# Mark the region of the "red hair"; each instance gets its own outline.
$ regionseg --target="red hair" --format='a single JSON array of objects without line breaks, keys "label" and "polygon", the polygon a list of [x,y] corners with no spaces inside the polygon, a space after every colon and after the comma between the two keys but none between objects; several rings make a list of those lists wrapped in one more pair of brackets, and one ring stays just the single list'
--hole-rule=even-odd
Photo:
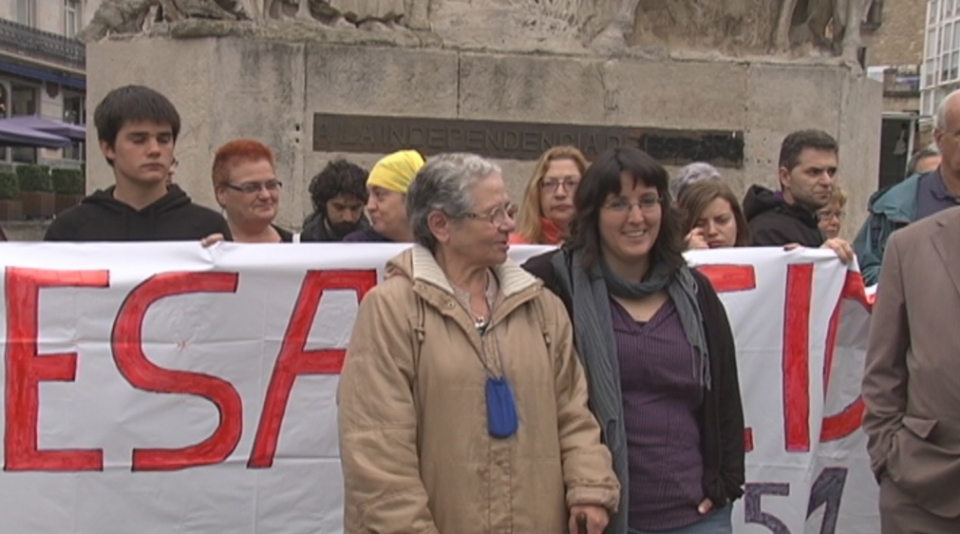
[{"label": "red hair", "polygon": [[241,139],[228,142],[216,151],[212,169],[212,180],[215,188],[228,183],[230,170],[240,162],[254,162],[264,160],[268,161],[275,169],[275,162],[273,153],[271,149],[258,141],[250,139]]}]

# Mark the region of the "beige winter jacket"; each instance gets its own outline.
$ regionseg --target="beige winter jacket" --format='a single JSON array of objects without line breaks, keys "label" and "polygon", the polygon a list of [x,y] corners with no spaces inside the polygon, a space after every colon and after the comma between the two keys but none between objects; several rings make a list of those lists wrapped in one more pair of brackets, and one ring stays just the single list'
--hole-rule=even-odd
[{"label": "beige winter jacket", "polygon": [[616,510],[620,487],[612,470],[610,454],[601,443],[598,424],[587,408],[587,389],[582,368],[574,352],[571,326],[561,302],[531,275],[509,260],[494,270],[502,293],[485,337],[498,337],[506,375],[513,386],[520,423],[515,436],[499,440],[488,435],[485,398],[486,371],[480,362],[482,340],[468,311],[456,298],[447,279],[429,251],[417,245],[389,262],[387,280],[367,294],[361,305],[341,376],[340,399],[341,456],[345,486],[345,533],[560,534],[567,531],[569,505],[592,504]]}]

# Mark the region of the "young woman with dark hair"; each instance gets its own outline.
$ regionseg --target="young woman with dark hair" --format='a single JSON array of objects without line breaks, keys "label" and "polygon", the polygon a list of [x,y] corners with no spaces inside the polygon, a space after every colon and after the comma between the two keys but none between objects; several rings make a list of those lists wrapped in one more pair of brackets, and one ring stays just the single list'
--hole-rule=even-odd
[{"label": "young woman with dark hair", "polygon": [[602,154],[591,164],[577,190],[571,237],[560,250],[530,259],[525,266],[562,298],[573,320],[577,348],[587,371],[591,408],[599,421],[622,487],[621,505],[607,532],[615,534],[667,531],[686,534],[731,532],[731,502],[741,495],[744,481],[744,427],[733,337],[723,305],[706,277],[687,267],[682,252],[684,247],[678,214],[671,208],[666,170],[644,152],[632,147],[617,147]]}]

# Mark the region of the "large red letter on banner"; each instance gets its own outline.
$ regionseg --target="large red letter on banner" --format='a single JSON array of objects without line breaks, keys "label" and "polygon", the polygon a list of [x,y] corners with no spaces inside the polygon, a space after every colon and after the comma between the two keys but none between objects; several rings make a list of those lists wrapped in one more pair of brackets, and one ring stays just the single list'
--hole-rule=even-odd
[{"label": "large red letter on banner", "polygon": [[306,350],[306,343],[324,290],[355,290],[359,301],[376,283],[376,271],[309,271],[305,278],[281,348],[265,398],[263,409],[248,467],[259,468],[272,466],[282,422],[291,391],[297,376],[303,374],[338,374],[342,367],[345,349]]},{"label": "large red letter on banner", "polygon": [[38,355],[39,290],[43,287],[108,287],[110,274],[106,271],[58,271],[7,267],[5,274],[7,332],[6,336],[4,470],[11,471],[34,470],[63,471],[102,470],[102,449],[76,450],[38,450],[39,381],[75,381],[78,354],[73,353]]},{"label": "large red letter on banner", "polygon": [[791,452],[805,452],[810,450],[810,436],[809,423],[810,409],[809,346],[810,317],[814,269],[812,264],[788,265],[786,285],[786,305],[783,329],[783,372],[785,435],[786,451]]},{"label": "large red letter on banner", "polygon": [[[827,338],[827,348],[824,372],[824,392],[828,391],[838,332],[841,319],[841,311],[845,300],[851,300],[857,302],[868,311],[872,311],[874,299],[867,296],[862,277],[860,273],[848,271],[842,293],[830,321]],[[821,433],[821,442],[837,440],[848,436],[860,428],[865,408],[862,397],[858,396],[853,402],[836,415],[824,417]]]},{"label": "large red letter on banner", "polygon": [[203,397],[215,404],[220,413],[220,423],[210,437],[200,443],[180,449],[134,449],[132,470],[173,470],[222,462],[231,454],[239,441],[242,427],[242,403],[239,394],[229,382],[205,374],[164,369],[149,361],[143,351],[142,343],[144,318],[150,306],[164,297],[199,292],[236,292],[239,274],[233,273],[184,273],[160,273],[145,281],[130,293],[121,307],[113,330],[112,343],[114,357],[121,374],[135,387],[151,392],[188,394]]},{"label": "large red letter on banner", "polygon": [[[719,293],[723,292],[746,291],[756,289],[756,277],[755,268],[751,265],[738,265],[717,264],[700,266],[696,269],[709,278],[714,289]],[[744,432],[745,452],[753,451],[755,440],[753,430],[748,427]]]}]

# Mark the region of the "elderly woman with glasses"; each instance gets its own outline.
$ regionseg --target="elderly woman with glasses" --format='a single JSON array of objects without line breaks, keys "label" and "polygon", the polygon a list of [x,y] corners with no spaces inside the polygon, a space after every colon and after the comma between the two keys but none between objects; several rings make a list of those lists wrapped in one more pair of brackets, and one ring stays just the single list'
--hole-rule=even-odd
[{"label": "elderly woman with glasses", "polygon": [[662,532],[690,534],[731,532],[731,502],[742,494],[744,479],[744,427],[733,337],[725,310],[708,279],[685,264],[678,216],[671,208],[667,172],[647,154],[634,147],[618,147],[605,152],[594,161],[581,182],[575,200],[577,212],[572,235],[562,249],[530,259],[526,266],[563,299],[573,319],[576,344],[589,380],[591,406],[604,431],[605,441],[612,451],[615,470],[623,488],[620,512],[611,519],[610,534]]},{"label": "elderly woman with glasses", "polygon": [[567,234],[569,224],[575,215],[573,199],[577,187],[588,165],[587,160],[579,150],[571,146],[559,146],[550,149],[543,153],[536,165],[531,179],[527,187],[523,203],[520,209],[516,232],[511,235],[511,244],[540,244],[555,245],[561,243]]},{"label": "elderly woman with glasses", "polygon": [[574,353],[571,327],[561,302],[536,279],[506,257],[516,209],[511,203],[499,167],[485,159],[470,154],[448,154],[433,158],[417,175],[406,198],[416,244],[388,263],[386,280],[362,299],[340,381],[340,445],[345,493],[345,534],[381,532],[483,534],[499,532],[574,532],[585,523],[586,533],[600,534],[618,505],[619,487],[612,470],[609,452],[600,442],[600,428],[587,407],[587,389],[583,371]]},{"label": "elderly woman with glasses", "polygon": [[217,201],[224,211],[234,242],[266,243],[293,242],[293,234],[272,224],[278,212],[282,183],[276,176],[274,157],[270,149],[258,141],[245,139],[228,142],[217,150],[213,163],[212,178]]},{"label": "elderly woman with glasses", "polygon": [[847,201],[847,196],[845,191],[840,187],[835,185],[829,203],[817,212],[819,222],[818,226],[823,233],[827,240],[839,237],[841,230],[843,220],[845,215],[844,208]]}]

